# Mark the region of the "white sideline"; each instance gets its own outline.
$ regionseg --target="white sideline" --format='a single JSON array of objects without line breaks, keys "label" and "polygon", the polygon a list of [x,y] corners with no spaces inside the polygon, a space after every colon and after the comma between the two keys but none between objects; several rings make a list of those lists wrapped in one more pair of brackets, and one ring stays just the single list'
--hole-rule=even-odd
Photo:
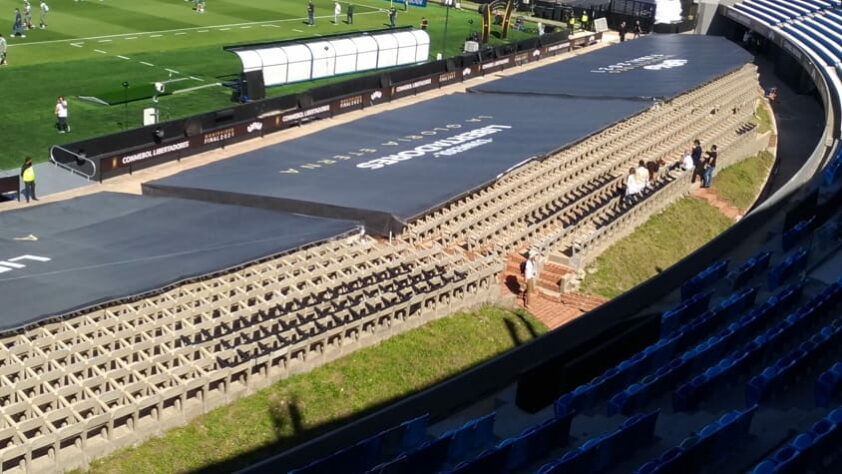
[{"label": "white sideline", "polygon": [[[42,41],[8,45],[9,48],[48,44],[71,43],[93,40],[99,40],[113,38],[120,38],[143,35],[151,35],[165,33],[169,33],[184,32],[196,30],[205,30],[211,28],[217,29],[247,26],[248,25],[265,25],[277,23],[296,22],[301,22],[306,21],[306,18],[290,18],[286,19],[239,23],[223,25],[209,25],[177,29],[149,31],[143,32],[134,32],[119,34],[79,38],[72,38],[57,40]],[[379,14],[383,13],[379,11],[371,11],[358,13],[356,15]],[[378,10],[377,7],[357,3],[355,4]],[[316,16],[315,18],[333,18],[333,15]]]}]

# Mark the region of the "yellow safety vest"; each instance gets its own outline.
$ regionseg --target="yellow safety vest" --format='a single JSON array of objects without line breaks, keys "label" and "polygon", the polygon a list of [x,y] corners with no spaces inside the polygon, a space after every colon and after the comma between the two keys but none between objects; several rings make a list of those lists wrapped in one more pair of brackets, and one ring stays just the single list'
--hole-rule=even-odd
[{"label": "yellow safety vest", "polygon": [[35,175],[34,168],[31,166],[24,170],[23,174],[23,178],[24,182],[34,182],[35,180]]},{"label": "yellow safety vest", "polygon": [[574,25],[575,23],[575,19],[572,15],[569,19],[569,22],[567,22],[571,25]]},{"label": "yellow safety vest", "polygon": [[588,21],[588,16],[587,14],[583,14],[581,17],[581,22],[583,23],[587,23]]}]

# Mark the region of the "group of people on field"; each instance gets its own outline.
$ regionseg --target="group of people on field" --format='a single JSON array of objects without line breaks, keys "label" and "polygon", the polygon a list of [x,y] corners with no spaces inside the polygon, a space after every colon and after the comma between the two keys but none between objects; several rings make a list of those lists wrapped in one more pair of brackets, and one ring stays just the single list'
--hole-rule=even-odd
[{"label": "group of people on field", "polygon": [[[307,25],[311,27],[315,25],[315,5],[313,0],[308,0],[307,7]],[[339,25],[339,19],[342,13],[342,7],[339,1],[335,0],[333,8],[333,25]],[[388,16],[389,26],[396,27],[397,9],[393,4],[386,12]],[[346,8],[346,16],[345,23],[350,25],[353,24],[353,20],[355,5],[349,2]],[[404,0],[404,12],[408,9],[409,0]],[[425,30],[426,26],[423,27]]]},{"label": "group of people on field", "polygon": [[[32,22],[32,8],[29,0],[24,0],[22,9],[16,7],[15,14],[10,37],[13,38],[17,37],[25,39],[27,31],[35,28]],[[8,50],[8,41],[0,32],[0,66],[4,66],[8,64],[7,58]],[[39,26],[42,30],[47,27],[47,16],[49,11],[49,7],[45,0],[41,0],[40,5],[40,11]]]}]

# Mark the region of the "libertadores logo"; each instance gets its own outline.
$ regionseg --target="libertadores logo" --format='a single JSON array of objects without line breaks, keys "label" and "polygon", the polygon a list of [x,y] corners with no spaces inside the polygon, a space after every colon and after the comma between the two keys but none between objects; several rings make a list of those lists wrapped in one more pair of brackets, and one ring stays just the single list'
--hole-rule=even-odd
[{"label": "libertadores logo", "polygon": [[669,69],[684,66],[689,61],[685,59],[667,59],[658,64],[648,65],[643,67],[643,69],[650,70],[658,70]]}]

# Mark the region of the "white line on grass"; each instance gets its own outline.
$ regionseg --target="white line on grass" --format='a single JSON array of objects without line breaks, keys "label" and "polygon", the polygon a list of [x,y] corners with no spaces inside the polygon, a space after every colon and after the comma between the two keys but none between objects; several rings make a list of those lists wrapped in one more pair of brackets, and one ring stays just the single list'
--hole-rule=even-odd
[{"label": "white line on grass", "polygon": [[135,37],[127,37],[124,39],[128,40],[132,40],[137,39],[136,35]]},{"label": "white line on grass", "polygon": [[183,89],[176,90],[172,93],[174,94],[178,94],[192,91],[211,87],[219,86],[223,85],[219,82],[215,83],[202,85]]},{"label": "white line on grass", "polygon": [[272,27],[277,28],[281,27],[279,25],[269,24],[260,25],[260,26],[265,27]]},{"label": "white line on grass", "polygon": [[149,36],[153,38],[155,38],[164,36],[160,34],[153,34]]},{"label": "white line on grass", "polygon": [[304,33],[302,32],[304,31],[296,29],[292,29],[292,31],[300,33]]},{"label": "white line on grass", "polygon": [[109,39],[105,39],[97,41],[100,43],[110,42],[113,40]]},{"label": "white line on grass", "polygon": [[[8,47],[18,47],[48,44],[65,43],[93,40],[100,40],[106,38],[123,38],[129,36],[149,35],[152,37],[161,37],[160,33],[171,33],[183,31],[194,31],[202,29],[209,28],[209,26],[201,26],[188,28],[127,33],[90,37],[32,42],[10,45]],[[275,27],[281,27],[272,23],[304,22],[307,18],[289,18],[287,19],[240,23],[225,25],[218,25],[210,26],[210,28],[229,27],[234,27],[246,25],[257,25]],[[376,10],[374,11],[357,13],[357,15],[378,14],[382,14],[382,12],[371,6],[357,3],[357,5],[367,6]],[[332,14],[323,16],[318,16],[315,18],[332,18]]]},{"label": "white line on grass", "polygon": [[232,28],[220,28],[219,31],[227,31],[231,29]]},{"label": "white line on grass", "polygon": [[173,34],[177,35],[185,35],[188,33],[182,32],[177,32]]},{"label": "white line on grass", "polygon": [[209,30],[199,30],[198,33],[205,33],[209,32]]},{"label": "white line on grass", "polygon": [[244,29],[249,29],[253,26],[242,26],[239,28]]},{"label": "white line on grass", "polygon": [[181,74],[180,72],[172,69],[166,68],[165,70],[174,74]]},{"label": "white line on grass", "polygon": [[119,55],[117,55],[118,58],[126,60],[130,60],[130,58],[125,56]]},{"label": "white line on grass", "polygon": [[204,82],[204,80],[200,78],[193,76],[189,76],[189,78],[200,82]]},{"label": "white line on grass", "polygon": [[108,54],[106,53],[108,52],[104,51],[98,49],[93,50],[98,53],[104,54]]},{"label": "white line on grass", "polygon": [[140,64],[142,64],[150,67],[154,67],[156,65],[147,62],[141,61],[140,60]]},{"label": "white line on grass", "polygon": [[83,47],[81,43],[71,43],[71,47],[72,46],[80,48]]}]

